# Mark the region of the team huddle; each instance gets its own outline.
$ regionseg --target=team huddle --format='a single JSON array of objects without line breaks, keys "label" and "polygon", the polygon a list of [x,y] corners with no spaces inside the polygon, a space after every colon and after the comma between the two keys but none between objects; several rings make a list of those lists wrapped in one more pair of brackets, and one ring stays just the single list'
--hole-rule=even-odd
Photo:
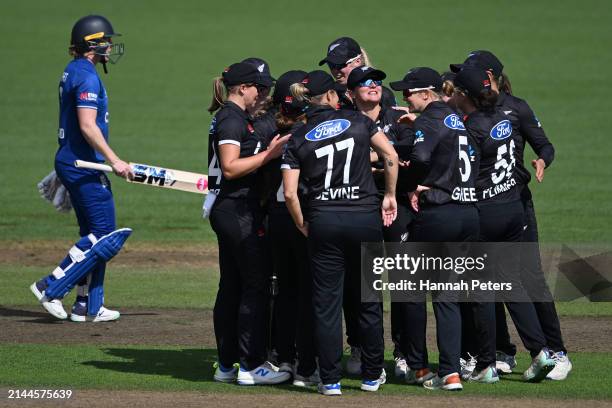
[{"label": "team huddle", "polygon": [[[382,302],[362,302],[360,289],[361,243],[370,242],[537,242],[537,224],[528,184],[531,177],[522,157],[527,143],[538,157],[531,163],[540,182],[554,157],[554,149],[526,101],[515,97],[501,61],[489,51],[475,51],[442,75],[430,67],[411,68],[403,78],[389,83],[390,88],[401,93],[408,107],[398,107],[393,92],[383,84],[387,74],[373,67],[365,51],[350,37],[333,40],[319,65],[327,65],[330,72],[291,70],[274,79],[265,60],[251,57],[228,66],[214,82],[208,145],[208,189],[203,210],[218,238],[220,279],[213,315],[218,354],[214,380],[245,385],[291,383],[297,387],[315,386],[322,395],[342,394],[343,314],[351,353],[343,370],[361,378],[361,390],[375,392],[386,382]],[[79,222],[82,237],[52,274],[31,285],[32,291],[48,312],[61,319],[68,318],[60,299],[77,284],[79,293],[71,314],[73,322],[117,320],[119,313],[103,307],[104,264],[119,251],[130,230],[115,230],[113,201],[108,178],[100,171],[73,167],[74,160],[108,161],[117,175],[130,178],[134,172],[108,147],[108,117],[106,93],[94,65],[111,61],[114,31],[104,16],[88,16],[76,23],[72,36],[74,60],[68,65],[60,84],[60,128],[55,170],[68,191]],[[427,302],[391,302],[391,338],[394,344],[395,376],[428,389],[461,390],[463,381],[493,384],[516,367],[516,348],[510,339],[506,319],[507,309],[532,360],[523,375],[525,381],[564,380],[572,368],[563,341],[554,302],[461,302],[432,291],[439,356],[438,372],[430,371],[426,341]],[[521,284],[526,273],[548,291],[537,253],[532,253],[532,260],[507,277],[526,299],[534,288]]]}]

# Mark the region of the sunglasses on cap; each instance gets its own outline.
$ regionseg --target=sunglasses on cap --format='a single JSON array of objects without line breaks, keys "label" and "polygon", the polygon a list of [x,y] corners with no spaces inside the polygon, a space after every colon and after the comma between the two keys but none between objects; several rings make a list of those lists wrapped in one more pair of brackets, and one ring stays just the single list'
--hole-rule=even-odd
[{"label": "sunglasses on cap", "polygon": [[359,88],[360,87],[370,87],[373,85],[378,86],[382,86],[383,81],[382,80],[378,80],[368,79],[366,80],[358,83]]},{"label": "sunglasses on cap", "polygon": [[360,54],[356,56],[352,58],[351,58],[344,63],[342,64],[337,64],[329,62],[327,62],[328,67],[331,69],[341,70],[362,56]]}]

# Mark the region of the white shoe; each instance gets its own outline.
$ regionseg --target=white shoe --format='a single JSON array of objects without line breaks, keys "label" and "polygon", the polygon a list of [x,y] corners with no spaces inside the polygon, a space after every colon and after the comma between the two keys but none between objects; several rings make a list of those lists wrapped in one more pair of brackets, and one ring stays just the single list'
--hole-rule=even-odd
[{"label": "white shoe", "polygon": [[37,299],[41,304],[45,310],[55,317],[62,320],[67,319],[68,315],[64,309],[61,300],[55,299],[50,300],[46,298],[43,290],[42,292],[38,289],[36,281],[30,287],[31,292],[34,294]]},{"label": "white shoe", "polygon": [[119,319],[120,315],[120,312],[114,310],[108,309],[103,306],[101,306],[96,316],[96,317],[93,318],[92,322],[104,322],[113,321]]},{"label": "white shoe", "polygon": [[555,365],[555,361],[552,356],[552,355],[548,349],[543,348],[538,355],[534,357],[530,366],[523,374],[524,379],[529,382],[537,382],[541,381],[554,369]]},{"label": "white shoe", "polygon": [[361,349],[357,347],[350,347],[351,354],[346,364],[346,371],[349,375],[353,375],[357,376],[361,375]]},{"label": "white shoe", "polygon": [[496,368],[499,374],[511,374],[516,366],[516,360],[515,356],[509,355],[500,351],[496,351]]},{"label": "white shoe", "polygon": [[229,370],[222,369],[220,363],[215,363],[214,368],[215,366],[214,380],[219,382],[228,383],[232,383],[236,381],[238,373],[238,369],[234,366]]},{"label": "white shoe", "polygon": [[316,385],[320,383],[320,378],[318,370],[315,370],[310,376],[306,377],[300,375],[296,373],[294,377],[293,384],[294,386],[303,387],[311,386]]},{"label": "white shoe", "polygon": [[561,352],[554,353],[552,357],[555,363],[555,367],[546,375],[546,379],[561,381],[566,379],[569,373],[573,367],[571,362],[569,358],[565,352],[559,351]]},{"label": "white shoe", "polygon": [[395,368],[394,373],[396,377],[401,378],[405,378],[406,374],[407,374],[408,368],[406,361],[404,358],[396,357],[395,360]]},{"label": "white shoe", "polygon": [[435,375],[429,368],[425,368],[416,370],[413,370],[408,367],[408,370],[405,376],[405,382],[408,384],[416,384],[420,385],[429,380],[434,379]]},{"label": "white shoe", "polygon": [[291,373],[278,371],[271,363],[266,362],[250,371],[244,370],[241,366],[238,372],[237,381],[239,385],[278,384],[287,381],[291,378]]},{"label": "white shoe", "polygon": [[477,361],[477,358],[468,353],[469,359],[469,360],[460,359],[461,373],[460,372],[461,378],[461,379],[465,381],[469,380],[473,373],[475,369]]},{"label": "white shoe", "polygon": [[294,373],[294,368],[293,364],[286,362],[284,362],[280,364],[278,368],[278,371],[290,373],[293,377]]},{"label": "white shoe", "polygon": [[481,383],[490,384],[495,383],[499,381],[499,377],[496,369],[495,364],[491,364],[491,365],[482,370],[478,373],[474,373],[469,377],[469,381],[477,382]]},{"label": "white shoe", "polygon": [[382,384],[385,384],[386,380],[386,372],[384,368],[383,367],[381,374],[379,378],[375,380],[363,380],[361,384],[361,390],[366,391],[373,392],[378,391],[378,390]]},{"label": "white shoe", "polygon": [[451,373],[441,378],[437,375],[431,379],[424,382],[423,387],[430,390],[435,390],[440,389],[450,391],[458,391],[463,389],[460,377],[458,373]]},{"label": "white shoe", "polygon": [[332,384],[325,384],[319,383],[317,388],[319,393],[326,396],[331,396],[340,395],[342,394],[341,389],[341,384],[339,381],[338,383]]}]

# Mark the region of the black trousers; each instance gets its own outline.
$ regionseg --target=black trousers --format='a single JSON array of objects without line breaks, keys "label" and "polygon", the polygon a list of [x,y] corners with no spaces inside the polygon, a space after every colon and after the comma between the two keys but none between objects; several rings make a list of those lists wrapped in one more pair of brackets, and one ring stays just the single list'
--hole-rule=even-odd
[{"label": "black trousers", "polygon": [[[341,363],[343,339],[342,332],[342,307],[345,277],[350,277],[353,282],[360,282],[361,256],[360,243],[365,242],[382,242],[382,227],[379,212],[318,212],[310,214],[308,243],[311,271],[313,278],[313,300],[315,320],[315,341],[319,359],[320,376],[323,383],[327,384],[339,382],[341,378]],[[362,352],[362,378],[368,380],[374,380],[380,376],[384,362],[384,349],[382,315],[382,304],[378,302],[360,302],[360,292],[358,283],[357,292],[349,295],[355,309],[359,311],[359,335]]]},{"label": "black trousers", "polygon": [[297,356],[299,361],[298,374],[305,376],[310,376],[316,368],[314,337],[314,319],[312,299],[312,277],[309,266],[307,242],[306,238],[296,227],[289,213],[277,213],[269,213],[268,220],[273,267],[277,277],[278,287],[278,294],[275,301],[274,312],[275,318],[274,343],[278,356],[278,362],[293,362]]},{"label": "black trousers", "polygon": [[250,202],[245,199],[217,199],[210,217],[211,225],[217,236],[219,249],[220,282],[213,313],[215,334],[220,363],[227,368],[239,361],[242,367],[251,371],[266,360],[266,342],[268,287],[269,274],[263,262],[266,253],[265,238],[262,227],[262,213],[257,203]]},{"label": "black trousers", "polygon": [[[530,285],[526,288],[529,293],[537,292],[537,297],[541,298],[544,294],[552,300],[548,302],[533,302],[535,309],[546,340],[546,344],[551,350],[567,352],[563,340],[557,311],[542,271],[538,246],[532,246],[529,254],[523,254],[527,259],[521,261],[521,274],[530,282],[538,282],[538,285]],[[524,211],[524,228],[521,240],[525,242],[539,242],[536,216],[530,190],[525,185],[521,199]],[[502,304],[496,305],[497,349],[511,355],[516,355],[516,347],[511,341],[507,324],[505,311]]]},{"label": "black trousers", "polygon": [[[437,206],[421,206],[411,226],[409,238],[410,242],[464,242],[477,240],[479,227],[477,210],[471,205],[446,204]],[[458,302],[440,302],[436,301],[440,293],[434,293],[433,309],[436,320],[437,343],[440,354],[438,374],[442,377],[451,373],[460,371],[459,362],[461,351],[461,314]],[[413,370],[428,367],[428,358],[426,344],[426,306],[424,302],[397,303],[403,311],[402,316],[403,322],[400,340],[407,363]]]},{"label": "black trousers", "polygon": [[[407,196],[402,198],[398,197],[398,211],[396,220],[388,227],[383,227],[383,236],[385,242],[406,242],[408,239],[410,225],[414,219],[415,215],[410,207]],[[404,354],[401,350],[401,343],[400,339],[402,330],[402,324],[404,320],[402,316],[404,309],[397,304],[399,303],[391,301],[391,338],[394,345],[393,354],[395,358],[405,358]]]},{"label": "black trousers", "polygon": [[[521,200],[508,203],[489,203],[479,204],[480,228],[480,240],[484,242],[521,242],[524,222],[524,210]],[[505,304],[509,311],[525,347],[533,357],[545,346],[545,338],[538,318],[533,303],[526,301],[506,301]],[[500,281],[512,283],[513,295],[525,299],[529,299],[527,289],[523,286],[519,262],[514,270],[498,270],[502,275],[497,277]],[[487,327],[486,332],[492,334],[487,338],[478,337],[481,350],[487,350],[487,362],[492,354],[492,361],[495,361],[496,336],[491,333],[496,333],[496,327],[494,321],[489,320],[491,327]],[[494,255],[497,257],[515,257],[520,260],[520,251],[515,255],[506,253]],[[475,316],[476,321],[482,320],[482,317]],[[492,311],[487,311],[486,316],[490,316]],[[492,303],[489,307],[496,308]]]}]

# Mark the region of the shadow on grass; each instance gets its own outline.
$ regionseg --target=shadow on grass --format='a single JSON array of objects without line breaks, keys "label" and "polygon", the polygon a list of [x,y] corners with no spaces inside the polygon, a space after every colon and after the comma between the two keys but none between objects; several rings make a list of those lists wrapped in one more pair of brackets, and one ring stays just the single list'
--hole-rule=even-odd
[{"label": "shadow on grass", "polygon": [[28,310],[16,309],[4,307],[0,307],[0,317],[20,317],[29,318],[26,320],[16,320],[19,322],[31,323],[44,324],[57,324],[62,322],[62,320],[57,319],[52,316],[48,313],[41,310],[40,312],[36,311]]}]

